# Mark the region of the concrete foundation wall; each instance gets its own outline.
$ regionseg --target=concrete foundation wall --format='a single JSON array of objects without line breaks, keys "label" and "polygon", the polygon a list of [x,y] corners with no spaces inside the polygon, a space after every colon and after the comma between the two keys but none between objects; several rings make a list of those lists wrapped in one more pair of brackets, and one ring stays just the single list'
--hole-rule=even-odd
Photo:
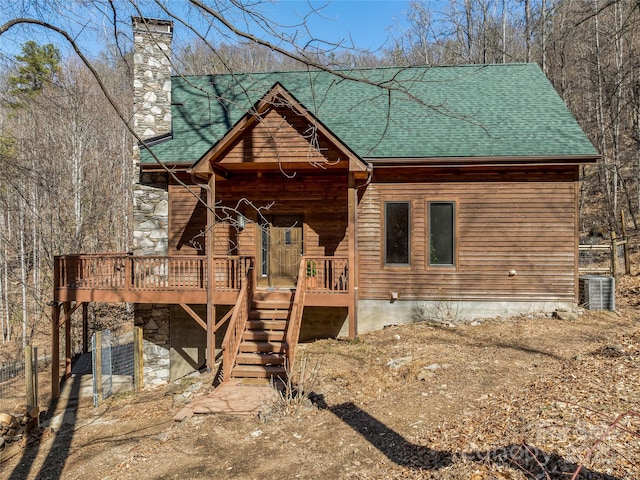
[{"label": "concrete foundation wall", "polygon": [[339,336],[342,329],[346,327],[348,335],[348,309],[346,308],[305,307],[304,310],[300,333],[300,341],[307,341],[324,338],[334,338]]},{"label": "concrete foundation wall", "polygon": [[[170,324],[170,380],[173,381],[203,367],[206,363],[206,331],[188,314],[179,305],[172,305],[170,308],[171,319]],[[206,305],[196,305],[192,307],[202,320],[206,320]]]},{"label": "concrete foundation wall", "polygon": [[506,302],[454,301],[398,301],[392,302],[385,300],[361,300],[358,305],[358,333],[365,333],[381,329],[388,325],[415,323],[423,321],[437,321],[445,323],[456,323],[478,319],[486,319],[500,317],[504,318],[517,315],[538,312],[552,312],[559,308],[575,308],[575,304],[567,302]]}]

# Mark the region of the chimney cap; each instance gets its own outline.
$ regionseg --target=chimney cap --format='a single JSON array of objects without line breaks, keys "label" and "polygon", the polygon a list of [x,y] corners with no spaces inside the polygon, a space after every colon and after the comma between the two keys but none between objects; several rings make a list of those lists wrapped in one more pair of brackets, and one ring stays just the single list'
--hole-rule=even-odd
[{"label": "chimney cap", "polygon": [[145,32],[162,33],[171,35],[173,31],[173,21],[169,20],[149,18],[145,17],[133,16],[131,18],[134,31]]}]

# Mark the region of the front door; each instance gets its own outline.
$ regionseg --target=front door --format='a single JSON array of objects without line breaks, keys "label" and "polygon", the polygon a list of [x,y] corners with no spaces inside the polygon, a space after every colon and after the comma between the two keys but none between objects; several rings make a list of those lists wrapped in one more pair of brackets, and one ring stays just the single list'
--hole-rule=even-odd
[{"label": "front door", "polygon": [[300,260],[303,253],[303,218],[299,215],[275,215],[270,218],[269,223],[263,226],[262,231],[261,253],[262,277],[258,283],[263,286],[276,287],[294,287],[297,282]]}]

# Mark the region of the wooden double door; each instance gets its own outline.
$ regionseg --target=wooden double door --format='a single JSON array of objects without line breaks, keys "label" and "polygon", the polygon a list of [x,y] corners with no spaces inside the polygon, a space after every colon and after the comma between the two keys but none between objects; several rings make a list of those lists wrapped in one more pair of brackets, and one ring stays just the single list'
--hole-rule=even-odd
[{"label": "wooden double door", "polygon": [[299,271],[300,262],[303,251],[303,215],[272,215],[261,225],[260,234],[258,287],[295,287]]}]

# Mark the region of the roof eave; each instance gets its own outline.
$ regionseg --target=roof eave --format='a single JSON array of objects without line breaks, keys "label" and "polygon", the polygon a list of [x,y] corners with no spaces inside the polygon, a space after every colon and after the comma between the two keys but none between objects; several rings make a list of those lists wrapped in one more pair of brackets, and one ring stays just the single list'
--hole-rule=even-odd
[{"label": "roof eave", "polygon": [[142,169],[147,172],[156,171],[164,171],[173,170],[186,171],[192,166],[193,162],[168,162],[160,164],[156,162],[142,162],[137,165]]},{"label": "roof eave", "polygon": [[422,166],[426,167],[461,166],[498,166],[529,165],[533,166],[540,165],[578,165],[595,163],[602,158],[600,154],[592,154],[590,155],[541,156],[495,156],[473,157],[405,157],[365,158],[363,159],[374,167]]}]

